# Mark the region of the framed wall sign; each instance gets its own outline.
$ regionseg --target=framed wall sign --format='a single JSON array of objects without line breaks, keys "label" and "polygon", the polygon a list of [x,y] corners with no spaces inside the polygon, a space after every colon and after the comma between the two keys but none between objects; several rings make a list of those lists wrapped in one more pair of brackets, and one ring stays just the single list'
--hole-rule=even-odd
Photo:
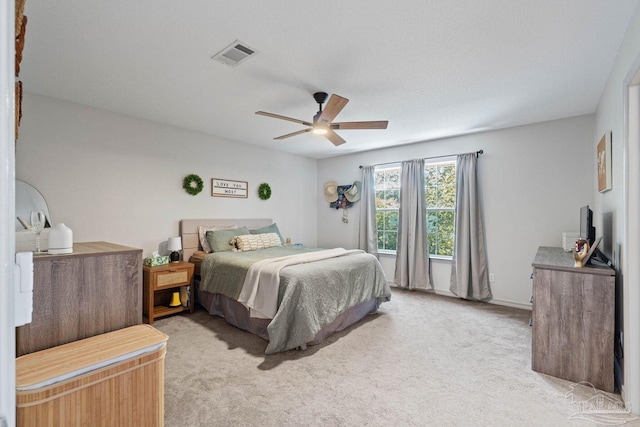
[{"label": "framed wall sign", "polygon": [[597,146],[597,166],[598,188],[598,192],[605,192],[612,189],[611,178],[611,168],[612,164],[611,157],[611,133],[606,133],[601,139]]},{"label": "framed wall sign", "polygon": [[211,181],[212,191],[211,195],[214,197],[245,198],[249,197],[248,196],[248,182],[214,178],[213,177]]}]

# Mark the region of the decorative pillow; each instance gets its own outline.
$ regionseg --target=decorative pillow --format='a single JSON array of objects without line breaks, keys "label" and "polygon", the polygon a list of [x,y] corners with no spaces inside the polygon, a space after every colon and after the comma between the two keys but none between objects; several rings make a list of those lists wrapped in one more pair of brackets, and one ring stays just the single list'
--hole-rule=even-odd
[{"label": "decorative pillow", "polygon": [[279,236],[275,233],[266,233],[262,234],[257,234],[239,235],[232,239],[231,242],[235,247],[232,251],[250,251],[278,246],[282,246]]},{"label": "decorative pillow", "polygon": [[211,231],[207,231],[206,234],[207,240],[213,252],[219,252],[232,251],[233,247],[230,242],[233,238],[239,235],[245,235],[250,233],[246,227],[239,227],[235,229],[228,229]]},{"label": "decorative pillow", "polygon": [[228,226],[199,226],[198,231],[200,244],[204,251],[208,253],[212,252],[211,246],[209,244],[206,237],[206,231],[214,231],[228,229],[235,229],[239,227],[236,225],[230,225]]},{"label": "decorative pillow", "polygon": [[249,230],[250,234],[254,234],[259,235],[257,234],[275,233],[277,234],[280,240],[280,241],[282,245],[285,241],[282,236],[280,232],[276,223],[271,224],[271,225],[257,229],[253,229]]}]

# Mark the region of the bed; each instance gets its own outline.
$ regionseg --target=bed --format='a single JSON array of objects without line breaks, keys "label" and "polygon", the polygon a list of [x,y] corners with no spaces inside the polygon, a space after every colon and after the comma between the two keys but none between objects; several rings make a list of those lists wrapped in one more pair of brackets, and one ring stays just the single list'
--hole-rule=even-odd
[{"label": "bed", "polygon": [[[347,328],[371,313],[375,313],[380,304],[390,299],[391,292],[379,262],[373,255],[356,250],[333,249],[329,250],[291,245],[283,245],[270,233],[276,225],[269,218],[259,219],[184,219],[179,222],[183,248],[183,258],[195,264],[197,301],[211,314],[224,317],[227,323],[260,336],[269,342],[264,353],[271,354],[320,343],[333,333]],[[218,248],[212,253],[205,253],[200,231],[207,229],[232,231],[209,232],[223,236],[243,235],[248,228],[252,234],[267,230],[260,238],[265,240],[271,239],[278,242],[268,247],[248,248],[241,236],[232,248],[240,247],[246,250],[235,252]],[[241,227],[238,231],[227,227]],[[271,269],[269,273],[260,270]]]}]

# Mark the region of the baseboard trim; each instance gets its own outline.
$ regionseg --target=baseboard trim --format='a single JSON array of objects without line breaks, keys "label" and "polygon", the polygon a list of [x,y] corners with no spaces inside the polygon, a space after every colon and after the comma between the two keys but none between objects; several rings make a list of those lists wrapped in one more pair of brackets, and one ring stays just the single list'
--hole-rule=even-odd
[{"label": "baseboard trim", "polygon": [[438,295],[448,296],[451,297],[458,298],[458,296],[447,290],[434,289],[434,290],[432,291]]},{"label": "baseboard trim", "polygon": [[515,308],[521,309],[529,311],[532,311],[532,305],[529,303],[523,303],[505,300],[493,299],[489,301],[489,303],[497,305],[505,306]]},{"label": "baseboard trim", "polygon": [[[496,299],[495,298],[486,302],[492,304],[514,308],[523,309],[523,310],[532,311],[532,305],[529,303],[523,303],[506,300]],[[423,292],[429,292],[434,293],[438,295],[446,296],[454,298],[459,298],[458,296],[447,290],[435,289],[425,291],[421,290]],[[389,286],[400,289],[404,289],[405,288],[399,287],[392,282],[389,282]]]},{"label": "baseboard trim", "polygon": [[[532,309],[531,305],[507,300],[495,299],[488,300],[487,303],[521,309],[531,311]],[[434,290],[435,293],[439,295],[450,296],[450,297],[459,298],[454,294],[447,290]]]}]

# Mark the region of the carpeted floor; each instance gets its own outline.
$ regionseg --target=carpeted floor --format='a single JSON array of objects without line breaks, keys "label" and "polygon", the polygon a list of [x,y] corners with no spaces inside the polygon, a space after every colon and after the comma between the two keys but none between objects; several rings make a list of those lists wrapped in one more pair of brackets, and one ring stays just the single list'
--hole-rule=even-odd
[{"label": "carpeted floor", "polygon": [[[589,426],[617,420],[619,424],[639,426],[640,422],[633,416],[616,410],[620,397],[531,371],[531,331],[528,325],[531,312],[394,288],[391,302],[383,304],[378,313],[304,351],[292,351],[265,356],[265,340],[226,324],[222,318],[211,316],[201,309],[192,315],[181,315],[157,320],[153,326],[169,335],[165,369],[165,418],[167,427],[206,426]],[[588,413],[585,409],[594,398],[614,406],[611,414]]]}]

